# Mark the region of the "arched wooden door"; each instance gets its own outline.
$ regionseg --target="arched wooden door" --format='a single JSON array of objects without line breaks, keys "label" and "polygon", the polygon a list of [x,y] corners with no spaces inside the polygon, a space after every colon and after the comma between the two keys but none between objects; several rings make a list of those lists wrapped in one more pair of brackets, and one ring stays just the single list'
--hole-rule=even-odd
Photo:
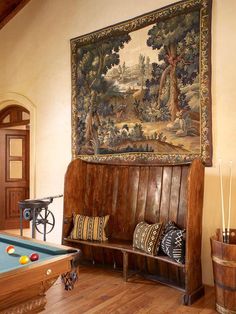
[{"label": "arched wooden door", "polygon": [[[29,122],[29,111],[22,107],[17,105],[13,105],[5,108],[0,112],[0,230],[7,229],[16,229],[20,227],[19,218],[19,209],[18,202],[29,197],[29,128],[28,130]],[[28,223],[24,221],[24,227],[28,227]]]}]

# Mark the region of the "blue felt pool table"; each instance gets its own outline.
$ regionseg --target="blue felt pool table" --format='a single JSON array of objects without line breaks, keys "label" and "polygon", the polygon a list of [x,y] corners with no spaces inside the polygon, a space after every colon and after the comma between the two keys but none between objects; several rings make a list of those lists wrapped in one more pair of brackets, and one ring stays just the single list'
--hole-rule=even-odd
[{"label": "blue felt pool table", "polygon": [[[72,284],[76,276],[78,269],[78,263],[80,251],[66,246],[58,245],[54,245],[24,237],[20,237],[4,233],[0,233],[0,313],[37,313],[45,308],[46,300],[46,291],[50,288],[60,275],[67,274],[67,277],[64,277],[67,289],[69,282]],[[39,260],[22,265],[18,262],[21,255],[29,256],[33,253],[39,254]],[[15,252],[9,255],[5,249],[12,244],[15,248]],[[72,279],[72,282],[68,281],[67,279]]]}]

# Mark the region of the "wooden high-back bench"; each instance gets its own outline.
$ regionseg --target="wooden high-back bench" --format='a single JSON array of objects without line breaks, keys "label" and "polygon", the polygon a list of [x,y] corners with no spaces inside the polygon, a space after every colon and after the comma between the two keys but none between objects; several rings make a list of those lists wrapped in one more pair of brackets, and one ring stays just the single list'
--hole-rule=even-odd
[{"label": "wooden high-back bench", "polygon": [[[204,168],[200,160],[194,160],[192,164],[176,165],[117,165],[92,163],[76,159],[69,164],[65,178],[64,197],[63,244],[80,247],[85,258],[93,263],[111,264],[115,267],[123,267],[124,280],[128,279],[128,269],[138,269],[149,277],[178,288],[184,292],[183,299],[183,304],[190,304],[205,293],[202,283],[201,260],[202,207],[203,203]],[[185,264],[179,264],[166,256],[151,256],[139,250],[132,248],[133,233],[136,225],[143,220],[149,223],[164,222],[171,220],[177,223],[179,227],[186,228],[186,257]],[[73,240],[68,238],[73,226],[73,216],[77,213],[89,216],[99,216],[110,215],[107,232],[109,240],[104,242]]]}]

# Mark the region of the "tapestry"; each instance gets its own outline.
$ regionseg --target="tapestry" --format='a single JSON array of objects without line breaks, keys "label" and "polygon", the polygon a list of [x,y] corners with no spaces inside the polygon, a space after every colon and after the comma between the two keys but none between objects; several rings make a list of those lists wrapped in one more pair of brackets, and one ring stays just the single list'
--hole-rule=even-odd
[{"label": "tapestry", "polygon": [[210,166],[212,162],[211,115],[211,0],[192,0],[179,2],[121,23],[76,38],[71,40],[72,78],[72,150],[73,158],[79,157],[86,160],[98,162],[129,163],[178,163],[189,162],[195,158],[201,158],[204,164]]}]

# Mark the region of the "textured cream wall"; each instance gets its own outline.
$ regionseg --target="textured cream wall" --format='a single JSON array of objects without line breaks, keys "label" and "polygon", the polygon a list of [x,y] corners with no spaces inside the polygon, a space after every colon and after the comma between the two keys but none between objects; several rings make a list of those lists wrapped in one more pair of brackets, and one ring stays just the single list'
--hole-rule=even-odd
[{"label": "textured cream wall", "polygon": [[[22,95],[32,102],[36,108],[35,148],[36,166],[35,188],[37,197],[63,193],[63,180],[67,165],[71,158],[71,91],[70,68],[70,39],[75,37],[136,16],[174,2],[169,0],[109,0],[32,0],[27,6],[0,31],[0,102],[6,100],[3,95]],[[236,0],[214,0],[213,9],[212,34],[212,62],[213,126],[214,162],[213,167],[206,170],[203,227],[203,279],[205,283],[212,283],[212,274],[210,254],[209,238],[220,225],[220,203],[216,161],[221,157],[225,162],[232,159],[234,163],[233,194],[233,204],[236,202],[236,184],[235,180],[236,152],[236,106],[235,102],[236,96],[236,64],[235,57],[236,43],[235,39],[236,21],[235,15],[236,9]],[[54,201],[51,208],[56,214],[57,225],[53,233],[47,238],[52,241],[60,241],[62,213],[62,199]],[[233,205],[233,225],[236,229],[236,209]]]}]

